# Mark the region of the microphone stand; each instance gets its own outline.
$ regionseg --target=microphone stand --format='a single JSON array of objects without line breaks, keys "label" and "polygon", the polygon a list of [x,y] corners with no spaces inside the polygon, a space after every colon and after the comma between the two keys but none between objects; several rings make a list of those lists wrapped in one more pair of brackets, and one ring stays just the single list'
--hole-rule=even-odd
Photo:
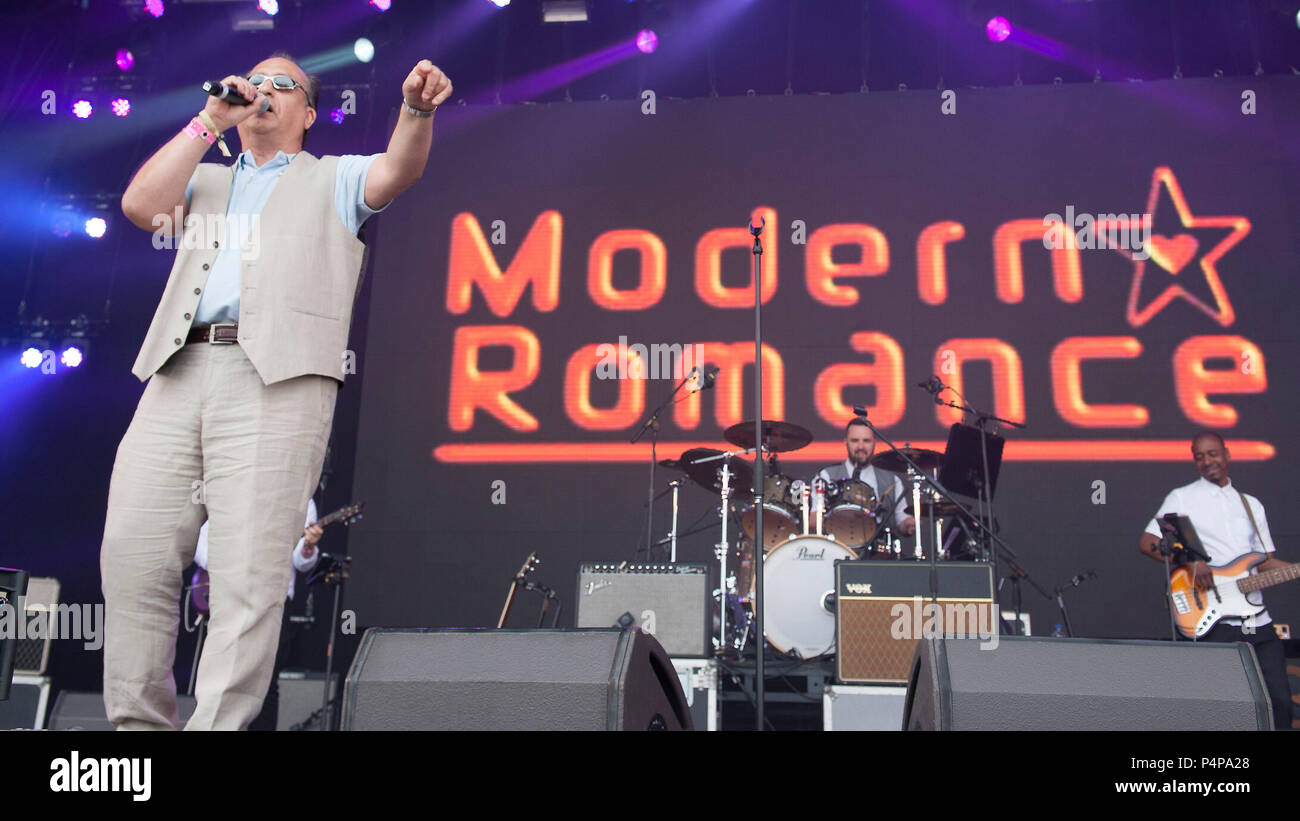
[{"label": "microphone stand", "polygon": [[[983,479],[980,491],[980,502],[981,516],[988,514],[987,526],[981,521],[981,527],[998,542],[990,552],[994,578],[999,576],[999,555],[996,545],[1000,545],[1013,560],[1013,568],[1049,599],[1045,591],[1014,564],[1019,559],[1002,540],[993,535],[994,516],[992,502],[992,493],[987,444],[987,433],[984,427],[988,421],[994,421],[1021,429],[1025,429],[1026,425],[983,412],[975,408],[963,399],[963,404],[959,405],[939,398],[941,391],[935,394],[935,404],[957,409],[976,418],[980,433]],[[1018,586],[1021,576],[1017,576],[1013,579]],[[995,596],[995,605],[1000,607]]]},{"label": "microphone stand", "polygon": [[755,533],[754,537],[755,587],[754,607],[755,613],[755,633],[757,646],[755,691],[756,729],[761,732],[764,728],[765,672],[764,580],[763,494],[765,484],[764,465],[762,366],[762,348],[761,317],[762,313],[761,262],[763,252],[761,234],[765,226],[765,218],[761,217],[759,227],[752,226],[752,215],[748,220],[748,228],[753,237],[755,315],[754,320],[755,356],[755,447],[759,449],[755,456],[754,485]]},{"label": "microphone stand", "polygon": [[[854,405],[853,410],[855,415],[867,425],[877,440],[883,442],[905,460],[911,468],[937,493],[957,507],[959,513],[964,513],[995,544],[995,549],[1000,546],[1013,563],[1013,567],[1048,601],[1052,600],[1051,595],[1015,564],[1020,559],[1011,548],[964,504],[956,499],[951,494],[937,479],[924,472],[907,454],[881,433],[868,417],[866,409],[860,405]],[[934,565],[936,550],[931,550],[931,577],[932,593],[937,590],[937,570]],[[999,606],[997,600],[997,588],[995,587],[995,607]],[[997,614],[999,623],[1002,617],[999,609]],[[920,510],[914,510],[914,514],[919,514]],[[936,404],[949,404],[944,401]]]},{"label": "microphone stand", "polygon": [[652,552],[653,538],[652,534],[653,508],[655,498],[655,473],[657,465],[657,438],[660,427],[659,415],[671,404],[679,391],[698,372],[697,367],[679,382],[667,399],[656,408],[642,425],[634,437],[630,441],[631,445],[637,443],[647,430],[651,430],[651,453],[647,508],[646,543],[648,560],[653,561],[654,557]]}]

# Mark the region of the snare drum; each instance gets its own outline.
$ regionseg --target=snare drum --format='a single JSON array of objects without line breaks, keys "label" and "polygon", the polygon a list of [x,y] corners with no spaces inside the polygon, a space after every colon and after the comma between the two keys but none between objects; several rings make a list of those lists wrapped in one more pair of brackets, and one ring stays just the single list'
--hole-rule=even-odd
[{"label": "snare drum", "polygon": [[764,560],[764,630],[768,643],[781,652],[796,652],[804,659],[835,651],[835,610],[830,601],[835,589],[834,561],[855,558],[853,551],[831,539],[815,536],[806,536],[790,540],[770,552]]},{"label": "snare drum", "polygon": [[824,531],[837,541],[850,548],[857,549],[868,543],[876,534],[877,524],[873,515],[877,503],[874,492],[868,483],[853,479],[843,479],[829,484],[826,496],[826,511]]},{"label": "snare drum", "polygon": [[[765,550],[769,550],[782,544],[800,532],[798,509],[792,496],[791,481],[789,477],[778,474],[764,475],[764,492],[762,496],[763,515],[764,545]],[[752,503],[743,512],[741,520],[742,530],[752,543],[755,537],[756,523],[755,507]]]}]

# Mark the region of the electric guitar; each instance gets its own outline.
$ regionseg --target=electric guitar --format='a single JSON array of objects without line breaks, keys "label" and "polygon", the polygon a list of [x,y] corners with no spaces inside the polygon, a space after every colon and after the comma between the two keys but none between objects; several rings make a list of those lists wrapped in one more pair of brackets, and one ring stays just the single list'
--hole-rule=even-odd
[{"label": "electric guitar", "polygon": [[[209,615],[210,608],[208,598],[208,593],[210,585],[209,575],[206,568],[198,568],[193,576],[190,587],[191,603],[197,613],[205,617]],[[345,526],[349,525],[362,518],[365,502],[344,506],[313,523],[323,529],[334,523],[342,521]]]},{"label": "electric guitar", "polygon": [[1178,629],[1186,638],[1198,638],[1205,635],[1222,618],[1246,618],[1264,611],[1265,607],[1249,602],[1247,594],[1282,583],[1300,578],[1300,564],[1251,575],[1250,570],[1268,558],[1267,554],[1251,551],[1222,566],[1210,567],[1213,577],[1213,585],[1204,591],[1197,590],[1191,565],[1183,565],[1173,570],[1171,576],[1171,597]]}]

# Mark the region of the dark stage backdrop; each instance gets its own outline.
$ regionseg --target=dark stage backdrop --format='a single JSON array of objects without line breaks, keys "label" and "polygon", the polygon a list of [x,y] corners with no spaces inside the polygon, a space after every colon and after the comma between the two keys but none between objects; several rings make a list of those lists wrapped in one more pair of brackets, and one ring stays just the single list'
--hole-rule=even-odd
[{"label": "dark stage backdrop", "polygon": [[[619,379],[617,345],[699,345],[700,360],[722,367],[715,390],[678,404],[666,415],[657,456],[674,458],[687,446],[720,444],[725,426],[753,417],[752,264],[744,221],[755,208],[765,218],[765,412],[811,429],[815,444],[784,459],[786,472],[803,476],[843,458],[842,429],[853,403],[864,403],[891,439],[941,449],[951,418],[913,384],[935,372],[975,404],[1028,425],[1010,432],[996,502],[1003,535],[1037,583],[1048,589],[1087,569],[1098,577],[1067,595],[1078,634],[1159,637],[1166,629],[1161,568],[1136,552],[1137,537],[1169,489],[1197,479],[1187,440],[1197,428],[1217,428],[1230,439],[1235,484],[1262,498],[1282,557],[1299,560],[1291,495],[1296,485],[1297,284],[1300,86],[1293,78],[866,94],[444,108],[430,170],[385,214],[373,266],[353,496],[368,503],[366,519],[349,534],[355,565],[347,602],[363,625],[485,626],[494,624],[510,580],[529,550],[543,558],[536,580],[557,588],[572,625],[578,561],[643,559],[650,443],[627,444],[643,417],[673,389],[672,378]],[[681,527],[717,522],[711,497],[689,483],[683,492]],[[1275,620],[1300,624],[1300,587],[1268,594]],[[1022,594],[1038,635],[1059,621],[1054,606],[1026,587]],[[1080,230],[1073,244],[1045,248],[1045,218],[1053,214]],[[683,539],[680,560],[712,561],[713,529]],[[1116,231],[1122,217],[1148,214],[1150,239],[1137,246]],[[539,600],[523,595],[511,624],[531,624]],[[668,506],[660,503],[654,535],[667,533]]]}]

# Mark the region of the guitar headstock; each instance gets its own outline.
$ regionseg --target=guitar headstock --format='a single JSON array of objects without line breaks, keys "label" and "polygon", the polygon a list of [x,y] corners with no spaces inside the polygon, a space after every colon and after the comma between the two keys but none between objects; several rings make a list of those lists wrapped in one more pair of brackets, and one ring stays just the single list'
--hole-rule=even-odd
[{"label": "guitar headstock", "polygon": [[322,528],[336,522],[340,522],[347,526],[363,518],[364,502],[359,502],[341,508],[331,513],[319,520],[316,524]]},{"label": "guitar headstock", "polygon": [[523,578],[533,572],[540,563],[540,560],[536,552],[531,552],[524,561],[515,577],[518,578]]}]

